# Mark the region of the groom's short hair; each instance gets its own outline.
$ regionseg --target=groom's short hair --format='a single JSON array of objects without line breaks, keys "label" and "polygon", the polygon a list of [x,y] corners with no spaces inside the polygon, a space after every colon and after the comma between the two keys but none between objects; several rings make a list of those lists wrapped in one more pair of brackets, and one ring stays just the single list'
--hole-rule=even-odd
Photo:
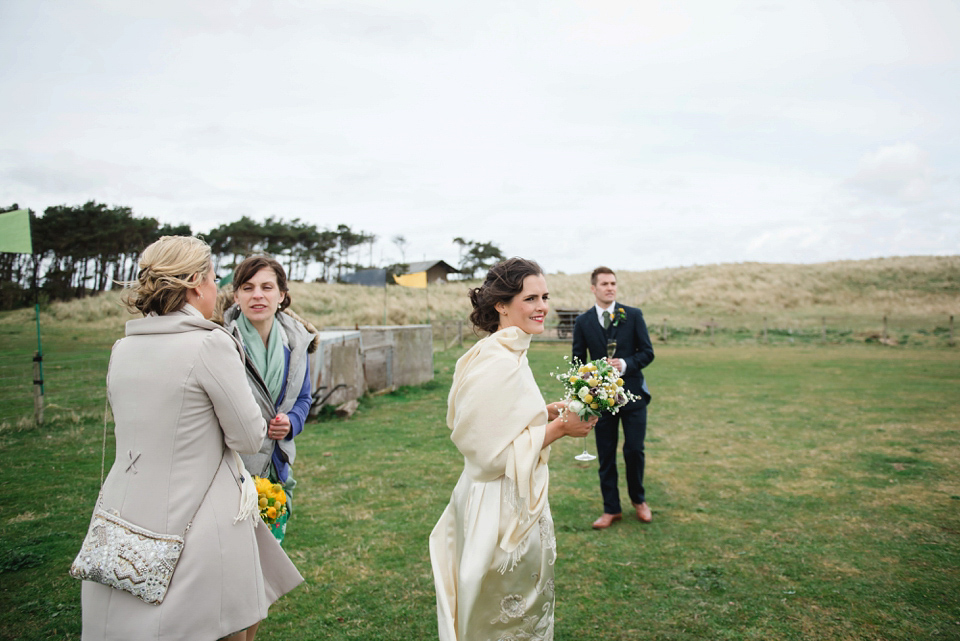
[{"label": "groom's short hair", "polygon": [[611,269],[605,266],[600,266],[593,270],[591,277],[591,285],[596,285],[597,281],[598,274],[610,274],[616,276],[615,272]]}]

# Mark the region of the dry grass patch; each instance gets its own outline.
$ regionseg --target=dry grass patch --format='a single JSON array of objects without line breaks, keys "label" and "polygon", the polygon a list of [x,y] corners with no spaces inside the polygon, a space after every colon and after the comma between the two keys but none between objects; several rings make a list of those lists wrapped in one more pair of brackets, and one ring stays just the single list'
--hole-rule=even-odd
[{"label": "dry grass patch", "polygon": [[11,524],[28,522],[40,520],[49,517],[49,512],[37,514],[31,511],[27,511],[7,519],[7,524]]},{"label": "dry grass patch", "polygon": [[[722,327],[760,330],[764,316],[771,327],[818,329],[821,316],[829,316],[831,327],[845,327],[860,333],[861,341],[880,331],[882,315],[890,315],[898,331],[946,327],[949,314],[960,315],[960,256],[903,257],[804,265],[741,263],[618,273],[621,302],[643,307],[649,324],[656,329],[666,317],[671,327],[697,328],[704,331],[711,318]],[[399,287],[376,288],[339,284],[291,282],[293,309],[321,327],[346,327],[383,324],[386,299],[386,324],[409,324],[466,319],[471,309],[465,292],[481,281],[456,281],[423,290]],[[41,314],[42,325],[79,325],[122,334],[123,323],[132,318],[120,304],[121,291],[114,290],[81,299],[50,304]],[[553,308],[587,309],[593,302],[589,289],[589,274],[549,274],[548,278]],[[0,316],[0,325],[32,322],[34,310],[20,310]]]}]

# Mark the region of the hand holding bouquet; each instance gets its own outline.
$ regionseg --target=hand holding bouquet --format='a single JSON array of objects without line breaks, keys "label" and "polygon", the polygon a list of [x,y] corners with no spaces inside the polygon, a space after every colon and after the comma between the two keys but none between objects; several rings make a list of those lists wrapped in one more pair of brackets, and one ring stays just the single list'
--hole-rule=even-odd
[{"label": "hand holding bouquet", "polygon": [[615,414],[630,401],[636,400],[637,396],[623,388],[623,382],[618,369],[602,358],[582,365],[578,359],[574,359],[571,367],[567,371],[554,375],[564,386],[564,398],[567,402],[566,409],[575,413],[582,419],[601,416],[605,412]]}]

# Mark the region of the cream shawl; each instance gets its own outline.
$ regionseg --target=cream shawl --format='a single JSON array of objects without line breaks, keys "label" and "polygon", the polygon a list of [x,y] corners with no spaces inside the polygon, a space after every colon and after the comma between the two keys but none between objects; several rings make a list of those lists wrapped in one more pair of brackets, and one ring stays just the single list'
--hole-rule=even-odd
[{"label": "cream shawl", "polygon": [[513,506],[513,517],[505,526],[499,546],[514,559],[523,551],[518,548],[539,520],[547,501],[549,477],[548,466],[549,448],[543,448],[547,419],[545,403],[529,367],[526,353],[532,337],[516,327],[509,327],[482,339],[458,360],[448,401],[447,424],[452,431],[451,438],[465,458],[465,472],[475,481],[486,482],[505,477],[504,498]]}]

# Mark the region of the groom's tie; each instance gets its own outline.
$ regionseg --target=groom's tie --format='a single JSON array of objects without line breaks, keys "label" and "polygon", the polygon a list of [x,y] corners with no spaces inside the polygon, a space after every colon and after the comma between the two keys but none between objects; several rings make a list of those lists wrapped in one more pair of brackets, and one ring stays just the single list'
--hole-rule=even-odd
[{"label": "groom's tie", "polygon": [[608,330],[610,326],[611,322],[611,316],[609,311],[604,311],[602,314],[603,322],[603,326],[604,330]]}]

